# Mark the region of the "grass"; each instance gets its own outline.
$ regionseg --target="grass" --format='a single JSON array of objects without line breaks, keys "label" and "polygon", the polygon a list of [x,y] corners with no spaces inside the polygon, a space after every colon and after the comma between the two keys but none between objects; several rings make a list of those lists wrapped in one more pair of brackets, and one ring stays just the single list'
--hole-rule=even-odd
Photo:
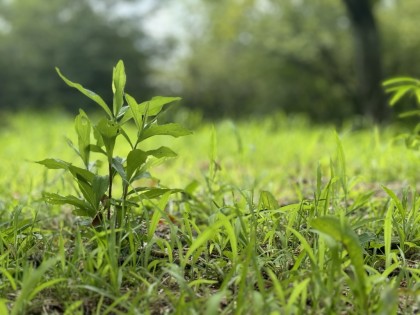
[{"label": "grass", "polygon": [[[0,127],[0,276],[0,314],[328,314],[413,314],[419,310],[420,244],[419,152],[410,151],[395,138],[396,130],[392,127],[357,129],[349,125],[336,132],[333,127],[313,126],[302,118],[277,115],[266,120],[241,122],[224,121],[212,126],[204,124],[195,129],[194,135],[175,140],[162,137],[158,145],[170,145],[180,156],[154,168],[152,174],[161,181],[153,180],[149,184],[184,189],[185,194],[163,195],[160,199],[147,201],[132,214],[124,231],[98,231],[82,218],[73,217],[70,207],[50,207],[41,199],[42,191],[65,193],[74,189],[63,173],[48,171],[30,161],[57,156],[72,162],[76,160],[63,138],[74,134],[71,119],[59,113],[45,115],[23,114],[7,117],[6,124]],[[122,233],[122,242],[116,242],[116,233]]]}]

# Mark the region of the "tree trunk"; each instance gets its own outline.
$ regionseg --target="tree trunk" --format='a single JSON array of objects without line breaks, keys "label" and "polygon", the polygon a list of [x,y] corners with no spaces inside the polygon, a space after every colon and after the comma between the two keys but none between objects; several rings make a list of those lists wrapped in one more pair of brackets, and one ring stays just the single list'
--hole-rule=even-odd
[{"label": "tree trunk", "polygon": [[383,78],[381,56],[380,38],[373,12],[371,0],[343,0],[353,27],[355,44],[356,70],[359,88],[358,95],[359,101],[356,107],[356,113],[369,116],[376,121],[383,121],[387,116],[389,111],[381,85]]}]

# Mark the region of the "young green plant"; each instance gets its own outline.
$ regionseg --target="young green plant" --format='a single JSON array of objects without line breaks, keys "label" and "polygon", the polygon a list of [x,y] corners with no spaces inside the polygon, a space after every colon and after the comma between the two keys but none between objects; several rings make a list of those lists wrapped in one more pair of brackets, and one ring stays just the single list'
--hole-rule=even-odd
[{"label": "young green plant", "polygon": [[420,80],[414,78],[408,77],[397,77],[382,82],[386,92],[392,94],[392,97],[390,101],[390,105],[393,106],[401,100],[405,96],[410,94],[414,96],[416,100],[418,109],[413,110],[404,112],[399,116],[402,118],[416,116],[419,118],[418,122],[412,133],[408,135],[404,135],[408,147],[416,149],[420,149]]},{"label": "young green plant", "polygon": [[[161,135],[176,137],[188,135],[190,131],[175,123],[158,124],[158,117],[169,104],[179,101],[179,97],[155,97],[148,101],[139,103],[131,96],[124,91],[126,83],[126,76],[123,62],[119,61],[113,70],[112,88],[113,94],[112,108],[97,94],[68,79],[56,68],[59,75],[67,85],[76,89],[99,105],[105,114],[95,125],[82,109],[75,119],[75,128],[77,135],[77,146],[68,140],[69,144],[81,159],[83,163],[82,167],[76,166],[71,163],[58,159],[49,158],[36,162],[50,169],[63,169],[71,174],[79,191],[79,195],[70,195],[64,196],[53,193],[45,193],[45,200],[51,204],[69,204],[75,207],[75,214],[92,218],[94,226],[99,224],[117,228],[121,226],[128,210],[136,207],[143,199],[156,198],[171,190],[151,187],[137,187],[133,185],[138,179],[150,177],[149,169],[155,161],[175,157],[176,153],[167,147],[163,146],[153,150],[146,151],[141,149],[142,143],[147,139]],[[107,174],[99,174],[97,162],[91,162],[91,153],[99,153],[107,163]],[[128,143],[130,148],[126,157],[116,156],[114,152],[117,143],[120,139]],[[114,196],[113,184],[118,176],[121,180],[122,195],[118,198]],[[135,136],[130,135],[128,125],[130,121],[134,122]]]}]

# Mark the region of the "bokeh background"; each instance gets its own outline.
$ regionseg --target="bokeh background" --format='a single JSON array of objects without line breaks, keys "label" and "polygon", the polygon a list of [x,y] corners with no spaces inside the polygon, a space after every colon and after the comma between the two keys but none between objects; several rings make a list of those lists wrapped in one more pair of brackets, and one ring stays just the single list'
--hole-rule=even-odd
[{"label": "bokeh background", "polygon": [[418,0],[215,0],[52,0],[0,0],[0,112],[57,109],[75,113],[80,109],[96,108],[79,94],[65,85],[55,72],[56,66],[69,78],[98,93],[105,99],[111,100],[111,69],[119,59],[124,60],[128,77],[127,91],[141,101],[156,95],[174,95],[183,97],[183,104],[175,114],[188,120],[253,117],[282,112],[289,114],[303,114],[315,122],[340,122],[355,118],[371,121],[386,121],[393,117],[380,84],[385,78],[401,75],[420,76],[420,29],[419,25],[420,5]]}]

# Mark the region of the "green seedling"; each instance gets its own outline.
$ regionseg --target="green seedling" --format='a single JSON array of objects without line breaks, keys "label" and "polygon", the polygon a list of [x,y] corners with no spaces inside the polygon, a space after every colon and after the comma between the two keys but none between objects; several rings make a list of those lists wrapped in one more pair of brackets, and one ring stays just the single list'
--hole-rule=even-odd
[{"label": "green seedling", "polygon": [[417,105],[417,109],[405,112],[400,115],[401,118],[416,116],[419,118],[417,124],[411,134],[403,135],[406,141],[408,147],[416,149],[420,149],[420,80],[414,78],[408,77],[396,77],[398,78],[389,79],[382,83],[387,93],[393,94],[389,105],[393,106],[399,102],[404,96],[408,95],[412,95],[415,97]]},{"label": "green seedling", "polygon": [[[100,106],[105,115],[94,124],[82,109],[75,119],[75,130],[77,134],[77,144],[69,143],[84,164],[80,167],[59,159],[46,159],[36,162],[50,169],[62,169],[70,173],[78,190],[78,194],[64,196],[53,193],[44,193],[45,200],[51,204],[68,204],[74,206],[76,215],[91,217],[93,225],[104,225],[117,228],[121,226],[128,212],[144,199],[156,198],[172,190],[134,185],[139,179],[150,177],[149,169],[156,161],[175,157],[176,153],[169,148],[164,146],[148,151],[142,149],[142,143],[147,139],[161,135],[176,137],[188,135],[192,132],[177,124],[173,123],[158,125],[158,118],[167,106],[180,100],[180,97],[155,97],[148,101],[139,104],[131,95],[125,93],[126,77],[123,61],[119,61],[113,71],[112,87],[113,95],[112,108],[107,104],[99,95],[68,79],[56,68],[57,72],[67,85],[76,89]],[[114,150],[119,141],[126,141],[131,149],[125,157],[116,156]],[[105,162],[108,167],[104,175],[99,173],[98,161],[92,162],[91,158],[92,152],[104,157],[100,162]],[[122,186],[120,190],[122,194],[116,198],[113,187],[118,176]],[[129,131],[133,129],[130,125],[129,121],[134,122],[135,136],[131,135]]]}]

